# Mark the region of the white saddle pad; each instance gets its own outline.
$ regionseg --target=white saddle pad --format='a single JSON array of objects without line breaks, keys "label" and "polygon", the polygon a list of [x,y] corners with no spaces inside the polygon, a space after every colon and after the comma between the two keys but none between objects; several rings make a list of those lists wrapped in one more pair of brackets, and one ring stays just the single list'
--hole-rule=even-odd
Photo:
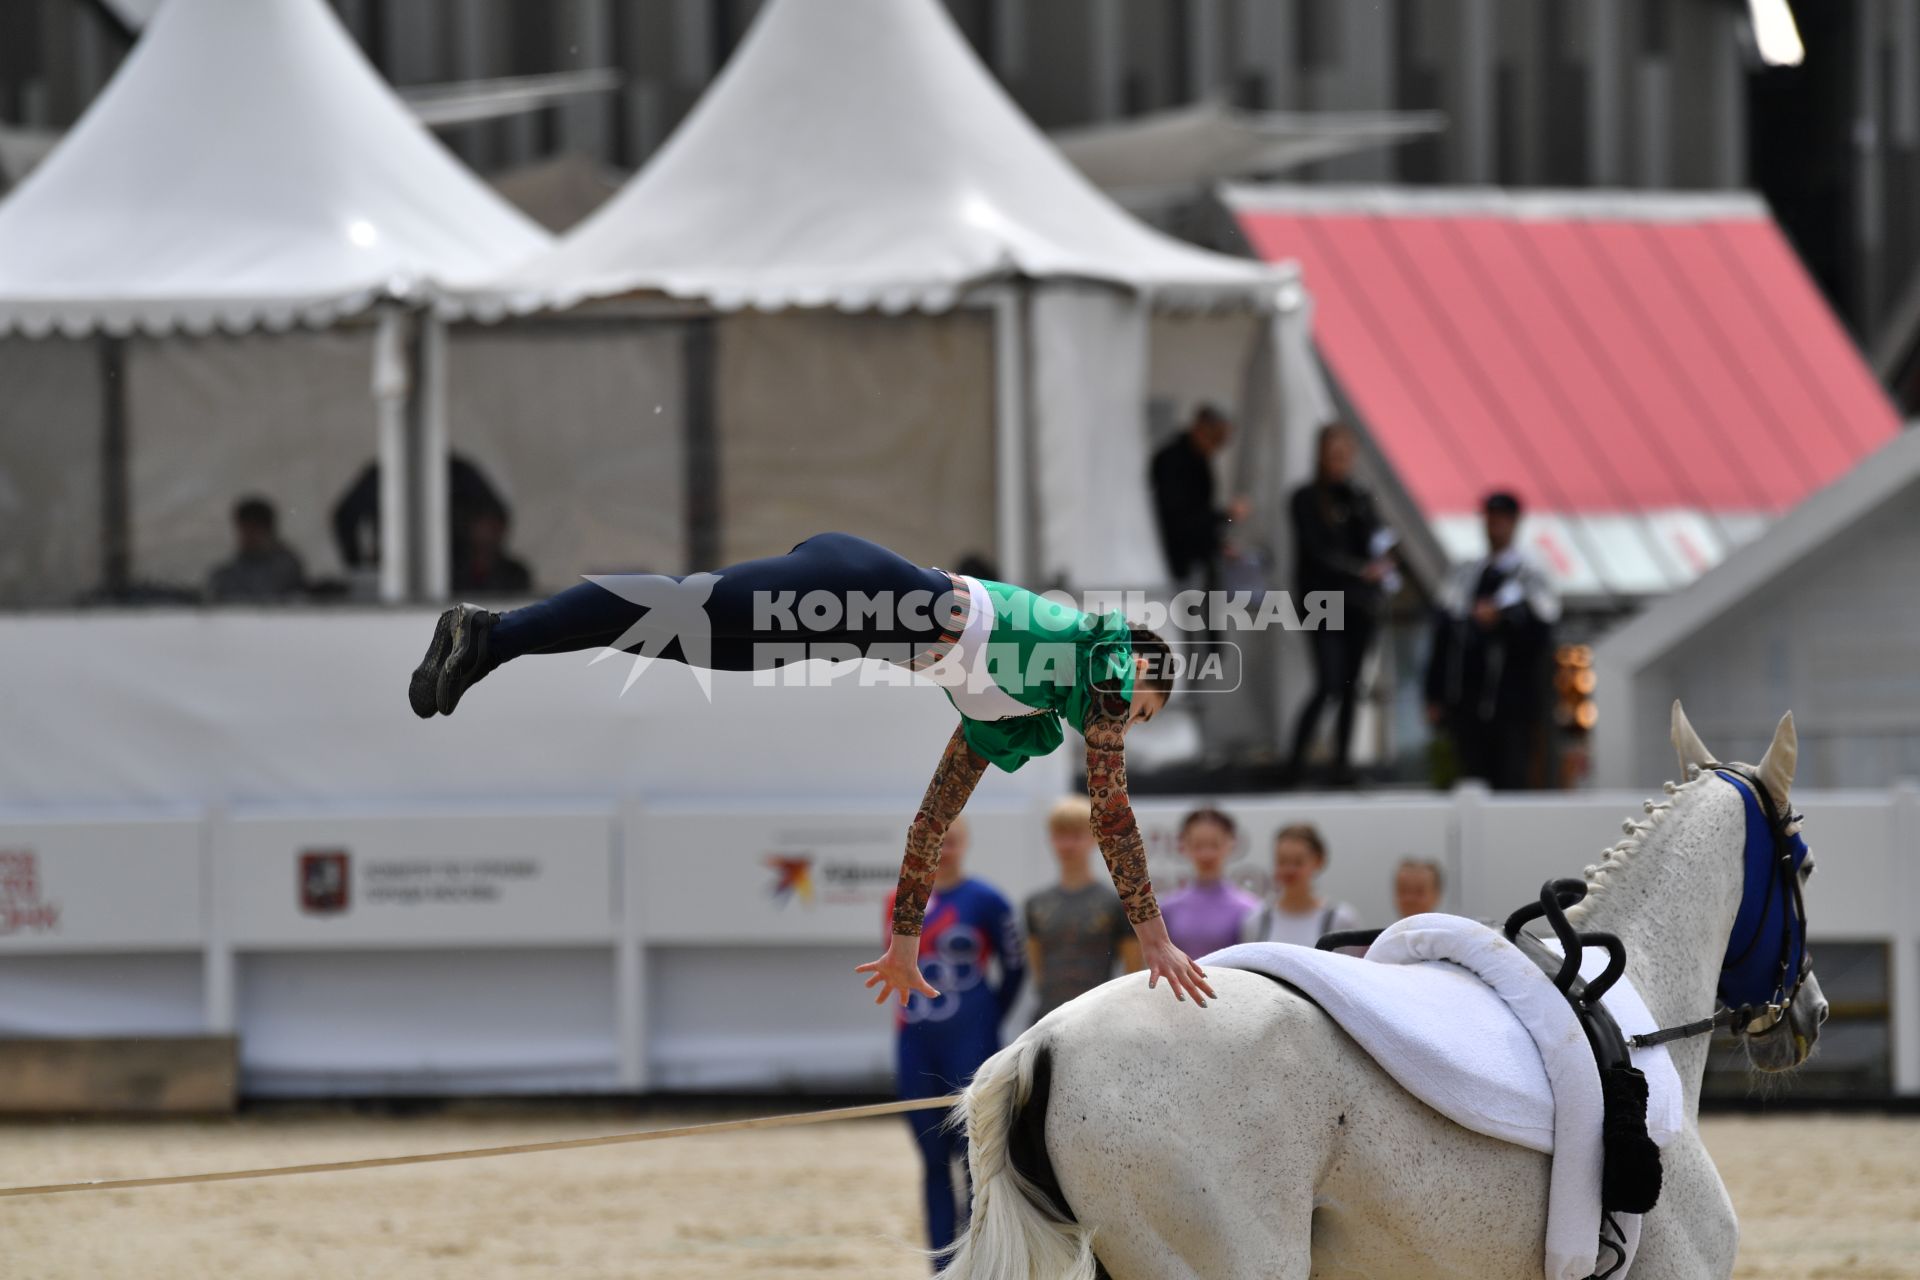
[{"label": "white saddle pad", "polygon": [[[1201,966],[1251,970],[1282,980],[1312,998],[1404,1088],[1449,1119],[1476,1132],[1553,1156],[1545,1253],[1545,1280],[1579,1280],[1594,1273],[1600,1229],[1602,1100],[1597,1069],[1576,1015],[1545,974],[1494,928],[1461,917],[1427,914],[1404,919],[1387,929],[1362,958],[1276,943],[1241,944],[1201,957]],[[1663,1147],[1686,1123],[1678,1077],[1665,1046],[1631,1052],[1649,1084],[1648,1132]],[[1624,978],[1602,1000],[1626,1036],[1653,1030],[1657,1025],[1638,995]],[[1617,1215],[1632,1259],[1641,1227],[1637,1215]],[[1583,958],[1582,977],[1596,976],[1606,965],[1605,952],[1591,948]]]}]

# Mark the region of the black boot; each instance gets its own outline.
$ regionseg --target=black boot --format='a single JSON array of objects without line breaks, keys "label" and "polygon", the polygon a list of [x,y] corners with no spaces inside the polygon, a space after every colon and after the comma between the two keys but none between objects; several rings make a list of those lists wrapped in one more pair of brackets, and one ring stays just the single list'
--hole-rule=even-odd
[{"label": "black boot", "polygon": [[430,718],[437,713],[437,687],[441,671],[451,648],[455,617],[459,612],[457,608],[446,610],[438,619],[425,657],[412,673],[409,686],[409,703],[414,713],[421,718]]},{"label": "black boot", "polygon": [[462,604],[449,612],[452,616],[450,649],[438,675],[436,690],[436,705],[441,714],[450,715],[465,692],[498,665],[490,654],[490,637],[497,615],[472,605]]}]

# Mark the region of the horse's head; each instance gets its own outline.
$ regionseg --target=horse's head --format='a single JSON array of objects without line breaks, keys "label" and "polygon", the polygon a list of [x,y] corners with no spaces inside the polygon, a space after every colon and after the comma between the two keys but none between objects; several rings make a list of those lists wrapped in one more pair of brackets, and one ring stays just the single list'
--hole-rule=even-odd
[{"label": "horse's head", "polygon": [[1712,770],[1743,793],[1747,815],[1742,894],[1723,963],[1717,996],[1724,1005],[1741,1013],[1734,1025],[1755,1068],[1772,1072],[1794,1070],[1810,1056],[1829,1010],[1807,954],[1802,890],[1814,866],[1800,833],[1800,817],[1792,812],[1789,795],[1797,760],[1797,736],[1791,712],[1782,717],[1769,748],[1757,766],[1721,763],[1707,750],[1676,699],[1673,706],[1672,739],[1685,777]]}]

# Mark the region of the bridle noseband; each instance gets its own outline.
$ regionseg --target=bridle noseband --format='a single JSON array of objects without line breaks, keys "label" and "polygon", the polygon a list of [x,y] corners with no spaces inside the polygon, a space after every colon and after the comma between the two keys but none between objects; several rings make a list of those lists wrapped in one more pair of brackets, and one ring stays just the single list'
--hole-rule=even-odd
[{"label": "bridle noseband", "polygon": [[[1633,1047],[1649,1047],[1705,1033],[1724,1026],[1741,1035],[1756,1035],[1771,1030],[1788,1011],[1812,969],[1806,942],[1806,919],[1799,871],[1808,853],[1804,841],[1788,831],[1801,817],[1782,810],[1755,772],[1740,765],[1709,761],[1699,767],[1716,772],[1753,797],[1767,821],[1770,838],[1766,883],[1746,940],[1730,939],[1716,994],[1721,1007],[1709,1018],[1630,1037]],[[1755,995],[1750,987],[1729,991],[1729,982],[1752,981],[1748,971],[1756,948],[1760,946],[1776,896],[1782,901],[1778,956],[1760,980],[1772,983]],[[1754,867],[1743,866],[1744,884],[1740,915],[1745,915]]]}]

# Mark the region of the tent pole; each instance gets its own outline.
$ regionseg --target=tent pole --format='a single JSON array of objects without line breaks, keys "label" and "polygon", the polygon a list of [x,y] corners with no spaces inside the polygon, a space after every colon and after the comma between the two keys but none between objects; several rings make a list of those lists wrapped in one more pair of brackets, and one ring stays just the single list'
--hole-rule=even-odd
[{"label": "tent pole", "polygon": [[1007,581],[1022,582],[1030,576],[1028,537],[1028,478],[1029,429],[1027,398],[1029,350],[1024,291],[1019,284],[1008,284],[995,296],[995,447],[997,546],[1000,573]]},{"label": "tent pole", "polygon": [[372,388],[377,407],[379,492],[378,525],[380,530],[379,591],[382,602],[395,603],[405,600],[409,594],[410,556],[409,465],[406,428],[409,375],[406,347],[407,315],[396,307],[385,307],[380,314],[374,344]]},{"label": "tent pole", "polygon": [[101,491],[102,585],[110,599],[124,595],[131,581],[130,489],[126,375],[126,339],[104,333],[99,337],[102,383]]},{"label": "tent pole", "polygon": [[683,337],[683,373],[685,473],[685,547],[689,568],[702,569],[722,563],[722,539],[720,499],[720,450],[717,434],[717,388],[716,317],[704,316],[688,320]]},{"label": "tent pole", "polygon": [[446,393],[447,331],[445,322],[429,311],[420,315],[420,336],[417,350],[420,439],[418,488],[421,518],[418,528],[422,548],[420,590],[428,601],[444,601],[451,595],[449,461],[450,452]]}]

